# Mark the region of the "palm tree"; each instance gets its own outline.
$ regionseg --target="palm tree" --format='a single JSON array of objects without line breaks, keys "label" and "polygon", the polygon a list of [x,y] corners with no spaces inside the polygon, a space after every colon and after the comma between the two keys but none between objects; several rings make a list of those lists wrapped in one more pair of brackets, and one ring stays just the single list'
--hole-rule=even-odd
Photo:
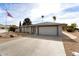
[{"label": "palm tree", "polygon": [[56,16],[53,16],[54,23],[56,20]]},{"label": "palm tree", "polygon": [[42,23],[43,21],[44,16],[42,14],[41,18],[42,16]]}]

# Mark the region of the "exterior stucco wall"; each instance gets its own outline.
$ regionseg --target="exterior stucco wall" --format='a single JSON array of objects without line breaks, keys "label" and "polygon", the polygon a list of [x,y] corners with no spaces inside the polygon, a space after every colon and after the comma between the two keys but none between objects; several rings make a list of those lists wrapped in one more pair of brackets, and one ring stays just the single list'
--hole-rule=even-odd
[{"label": "exterior stucco wall", "polygon": [[21,28],[22,32],[24,32],[24,28],[22,26]]},{"label": "exterior stucco wall", "polygon": [[35,34],[38,34],[38,27],[36,27],[36,31]]},{"label": "exterior stucco wall", "polygon": [[[41,26],[35,26],[35,27],[28,26],[28,27],[21,27],[21,31],[26,33],[30,33],[30,34],[32,33],[37,35],[56,35],[57,36],[57,32],[60,37],[62,35],[62,27],[60,25],[59,26],[42,26],[42,27]],[[16,30],[16,32],[19,32],[19,29]],[[58,27],[58,28],[57,28]],[[34,28],[35,28],[35,29]],[[35,30],[35,31],[34,31]]]},{"label": "exterior stucco wall", "polygon": [[28,32],[31,33],[31,27],[28,27]]},{"label": "exterior stucco wall", "polygon": [[62,26],[59,26],[59,36],[62,36]]},{"label": "exterior stucco wall", "polygon": [[22,32],[29,33],[31,33],[31,27],[23,27],[22,30]]},{"label": "exterior stucco wall", "polygon": [[19,32],[19,28],[15,30],[15,32]]},{"label": "exterior stucco wall", "polygon": [[26,26],[25,28],[25,32],[27,32],[28,28]]},{"label": "exterior stucco wall", "polygon": [[[31,33],[31,27],[21,27],[21,32],[28,33],[26,32]],[[18,32],[18,28],[16,31]]]}]

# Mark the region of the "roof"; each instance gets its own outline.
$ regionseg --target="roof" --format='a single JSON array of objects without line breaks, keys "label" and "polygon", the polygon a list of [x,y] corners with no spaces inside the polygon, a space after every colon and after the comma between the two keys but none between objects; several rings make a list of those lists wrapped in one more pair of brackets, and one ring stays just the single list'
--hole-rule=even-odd
[{"label": "roof", "polygon": [[63,25],[68,25],[64,23],[59,23],[47,22],[41,22],[43,23],[39,23],[30,25],[20,26],[23,27],[34,26],[45,26],[49,25],[47,26],[54,25],[52,26],[56,25],[54,26]]},{"label": "roof", "polygon": [[43,25],[67,25],[64,23],[59,23],[47,22],[42,22],[44,23],[33,24],[33,26],[37,26],[36,25],[38,26]]}]

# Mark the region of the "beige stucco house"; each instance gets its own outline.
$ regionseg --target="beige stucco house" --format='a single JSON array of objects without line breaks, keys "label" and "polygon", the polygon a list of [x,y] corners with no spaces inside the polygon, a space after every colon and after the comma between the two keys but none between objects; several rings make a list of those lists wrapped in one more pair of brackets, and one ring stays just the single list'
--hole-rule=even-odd
[{"label": "beige stucco house", "polygon": [[65,25],[63,24],[58,23],[46,22],[42,22],[44,23],[40,23],[26,26],[21,26],[20,29],[21,27],[21,32],[30,33],[30,34],[43,35],[48,35],[57,36],[61,36],[62,34],[62,25]]}]

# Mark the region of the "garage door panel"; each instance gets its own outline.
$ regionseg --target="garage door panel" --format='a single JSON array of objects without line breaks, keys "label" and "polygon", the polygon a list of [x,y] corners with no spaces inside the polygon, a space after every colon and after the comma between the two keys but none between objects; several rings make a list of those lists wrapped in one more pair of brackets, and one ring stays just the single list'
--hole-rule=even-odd
[{"label": "garage door panel", "polygon": [[39,27],[39,34],[46,35],[57,35],[57,27]]}]

